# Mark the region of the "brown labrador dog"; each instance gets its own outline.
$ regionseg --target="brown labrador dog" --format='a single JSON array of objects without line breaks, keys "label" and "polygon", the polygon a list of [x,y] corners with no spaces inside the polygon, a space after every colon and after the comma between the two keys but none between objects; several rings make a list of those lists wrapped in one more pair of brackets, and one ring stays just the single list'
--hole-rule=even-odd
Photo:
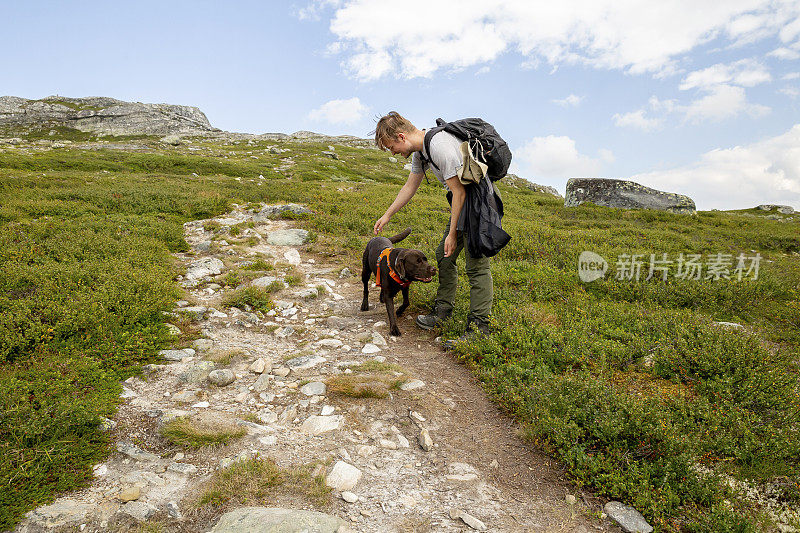
[{"label": "brown labrador dog", "polygon": [[[361,307],[362,312],[369,310],[368,297],[368,284],[372,274],[376,275],[376,283],[380,288],[380,302],[385,303],[389,320],[390,334],[394,336],[400,336],[396,317],[401,315],[409,305],[409,286],[412,281],[430,282],[438,270],[429,264],[423,252],[413,249],[393,248],[392,245],[406,238],[411,232],[411,227],[398,234],[389,238],[383,237],[375,237],[370,240],[363,254],[362,263],[363,300]],[[403,292],[403,302],[395,313],[394,298],[399,291]]]}]

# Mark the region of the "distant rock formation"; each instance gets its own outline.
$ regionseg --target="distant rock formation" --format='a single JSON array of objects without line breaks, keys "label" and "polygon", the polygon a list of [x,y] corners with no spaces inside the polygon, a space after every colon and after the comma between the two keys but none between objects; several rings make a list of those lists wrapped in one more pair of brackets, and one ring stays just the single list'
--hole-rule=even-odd
[{"label": "distant rock formation", "polygon": [[590,202],[601,206],[630,209],[649,209],[662,210],[682,214],[693,214],[697,210],[694,201],[688,196],[656,190],[631,181],[600,178],[573,178],[567,181],[565,207],[573,207],[586,202]]},{"label": "distant rock formation", "polygon": [[108,135],[163,135],[174,134],[195,135],[221,131],[211,126],[206,116],[197,107],[163,104],[132,103],[105,97],[72,98],[57,96],[51,96],[38,100],[32,100],[11,96],[2,96],[0,100],[0,126],[42,127],[63,126],[86,132]]},{"label": "distant rock formation", "polygon": [[779,213],[789,215],[793,214],[796,212],[794,208],[790,206],[783,205],[767,204],[763,204],[758,206],[758,210],[759,209],[766,211],[771,211],[776,208]]},{"label": "distant rock formation", "polygon": [[302,142],[343,143],[358,147],[373,147],[373,141],[352,136],[330,136],[307,131],[299,131],[291,134],[277,133],[256,134],[227,132],[211,126],[205,114],[196,107],[166,104],[152,104],[122,101],[106,97],[75,98],[55,96],[34,100],[11,96],[1,96],[0,101],[0,129],[23,132],[27,129],[41,129],[59,126],[100,135],[146,135],[163,136],[168,144],[179,145],[181,136],[203,136],[225,141],[261,141],[298,140]]},{"label": "distant rock formation", "polygon": [[515,187],[523,187],[539,193],[549,194],[562,199],[562,197],[559,192],[554,188],[550,186],[542,185],[531,182],[526,179],[511,173],[508,173],[503,179],[503,183],[508,186]]}]

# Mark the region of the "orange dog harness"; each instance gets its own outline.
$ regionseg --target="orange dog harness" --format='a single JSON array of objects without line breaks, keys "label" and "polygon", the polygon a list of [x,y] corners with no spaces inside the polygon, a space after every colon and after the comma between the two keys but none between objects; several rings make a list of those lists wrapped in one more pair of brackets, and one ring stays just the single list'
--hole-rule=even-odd
[{"label": "orange dog harness", "polygon": [[396,281],[404,289],[410,285],[411,281],[403,280],[392,267],[389,260],[389,254],[393,248],[386,248],[381,253],[377,262],[376,285],[381,288],[381,260],[385,258],[390,277]]}]

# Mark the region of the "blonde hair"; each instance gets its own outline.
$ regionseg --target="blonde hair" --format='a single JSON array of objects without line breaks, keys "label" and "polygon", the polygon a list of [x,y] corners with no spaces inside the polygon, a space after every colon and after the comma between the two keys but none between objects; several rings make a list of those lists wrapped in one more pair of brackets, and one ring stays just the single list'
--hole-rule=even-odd
[{"label": "blonde hair", "polygon": [[388,150],[384,143],[386,140],[393,140],[397,138],[398,133],[410,133],[416,130],[416,127],[408,120],[395,111],[392,111],[379,119],[375,129],[375,143],[378,148],[382,150]]}]

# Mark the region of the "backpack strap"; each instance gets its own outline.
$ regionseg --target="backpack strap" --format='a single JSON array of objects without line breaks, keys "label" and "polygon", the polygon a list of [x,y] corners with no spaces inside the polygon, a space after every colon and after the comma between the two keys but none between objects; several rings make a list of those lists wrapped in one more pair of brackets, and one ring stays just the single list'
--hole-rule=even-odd
[{"label": "backpack strap", "polygon": [[425,164],[432,164],[439,171],[439,167],[432,160],[432,158],[426,158],[424,153],[430,154],[430,146],[431,138],[437,133],[445,129],[447,124],[442,118],[437,118],[436,123],[437,123],[437,127],[431,129],[426,132],[423,142],[424,150],[420,150],[420,158],[423,164],[423,172]]}]

